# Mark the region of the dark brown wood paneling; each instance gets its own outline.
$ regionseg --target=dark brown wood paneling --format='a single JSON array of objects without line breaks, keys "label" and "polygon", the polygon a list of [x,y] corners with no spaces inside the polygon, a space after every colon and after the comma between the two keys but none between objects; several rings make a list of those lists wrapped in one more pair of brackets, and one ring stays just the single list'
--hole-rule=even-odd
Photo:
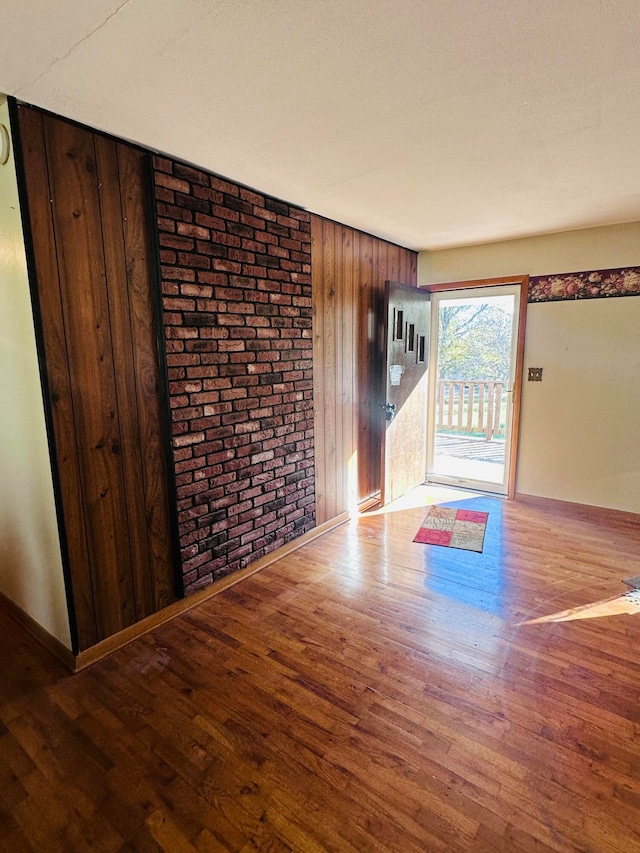
[{"label": "dark brown wood paneling", "polygon": [[322,244],[325,282],[323,308],[324,359],[323,369],[325,391],[324,396],[324,414],[325,426],[323,434],[324,456],[324,470],[325,486],[324,490],[325,516],[317,517],[317,523],[321,523],[336,514],[335,509],[338,502],[337,487],[337,477],[344,472],[336,470],[342,459],[342,446],[338,450],[337,410],[336,401],[338,389],[336,370],[336,336],[339,326],[341,306],[336,297],[336,274],[337,270],[335,261],[336,229],[335,223],[327,222],[324,229]]},{"label": "dark brown wood paneling", "polygon": [[146,202],[146,185],[145,154],[127,145],[118,143],[117,150],[124,238],[125,264],[132,339],[135,343],[133,350],[133,369],[140,454],[144,494],[144,513],[139,513],[140,519],[144,518],[149,554],[151,597],[147,607],[148,614],[171,604],[176,598],[176,577],[172,555],[166,443],[161,426],[163,419],[158,358],[156,318],[154,312],[154,294],[153,269]]},{"label": "dark brown wood paneling", "polygon": [[[341,335],[342,365],[342,372],[339,378],[341,390],[341,408],[343,445],[348,448],[357,448],[356,372],[353,364],[357,362],[356,346],[357,342],[357,302],[355,298],[354,273],[359,233],[350,229],[342,229],[342,269],[343,289]],[[341,505],[348,508],[350,502],[354,504],[357,493],[357,453],[350,452],[347,461],[347,478],[343,482]]]},{"label": "dark brown wood paneling", "polygon": [[[112,334],[111,349],[118,409],[124,408],[130,416],[119,419],[119,441],[111,448],[114,454],[121,457],[122,490],[129,542],[130,564],[120,587],[129,594],[131,602],[141,613],[152,607],[151,579],[145,517],[138,509],[144,505],[143,475],[137,418],[135,371],[130,369],[135,360],[132,338],[128,287],[107,287],[110,326]],[[96,155],[100,213],[102,220],[103,242],[106,278],[108,282],[126,282],[126,269],[123,228],[123,217],[119,191],[119,178],[116,143],[103,137],[96,137],[94,141]],[[135,593],[127,588],[130,575]],[[139,617],[136,611],[133,622]]]},{"label": "dark brown wood paneling", "polygon": [[93,135],[74,125],[46,116],[44,120],[45,138],[67,348],[71,381],[72,404],[77,435],[80,478],[83,493],[90,565],[101,569],[91,572],[99,634],[107,636],[136,621],[131,573],[130,533],[127,518],[113,344],[105,264],[105,253],[96,175],[97,169]]},{"label": "dark brown wood paneling", "polygon": [[73,583],[73,596],[79,648],[86,648],[98,641],[91,574],[81,568],[89,566],[86,524],[77,450],[78,440],[74,418],[69,361],[67,353],[55,237],[53,227],[52,208],[44,140],[43,116],[35,110],[20,108],[20,138],[27,182],[30,232],[36,259],[39,304],[46,356],[46,367],[49,402],[54,431],[57,461],[57,474],[63,499],[65,532],[69,548],[69,560]]},{"label": "dark brown wood paneling", "polygon": [[380,452],[382,436],[382,358],[384,282],[395,279],[414,286],[417,278],[417,254],[411,251],[318,216],[312,216],[312,272],[314,311],[314,387],[316,440],[317,524],[330,519],[380,491]]},{"label": "dark brown wood paneling", "polygon": [[166,471],[158,394],[158,370],[144,185],[140,152],[66,121],[21,106],[19,112],[36,275],[61,486],[64,519],[80,650],[142,619],[174,599]]},{"label": "dark brown wood paneling", "polygon": [[375,364],[381,353],[376,346],[376,331],[378,322],[376,300],[376,289],[373,285],[374,271],[373,255],[375,239],[369,235],[361,234],[360,239],[357,291],[356,295],[359,312],[358,334],[357,385],[358,404],[357,427],[358,479],[358,497],[362,500],[375,493],[375,485],[380,486],[380,459],[375,447],[380,447],[381,435],[381,415],[375,407],[382,401],[376,395],[379,383],[373,383],[376,373]]}]

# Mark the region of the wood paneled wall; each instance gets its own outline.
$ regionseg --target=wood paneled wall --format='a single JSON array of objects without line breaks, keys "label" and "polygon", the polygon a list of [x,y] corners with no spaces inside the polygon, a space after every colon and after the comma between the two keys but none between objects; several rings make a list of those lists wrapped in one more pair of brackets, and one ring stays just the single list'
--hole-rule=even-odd
[{"label": "wood paneled wall", "polygon": [[166,437],[163,433],[152,273],[143,153],[134,148],[23,105],[18,112],[32,250],[32,278],[39,307],[59,493],[59,508],[63,525],[77,634],[74,645],[83,650],[175,600],[166,457]]},{"label": "wood paneled wall", "polygon": [[312,267],[316,468],[317,524],[333,518],[380,492],[380,469],[383,416],[381,407],[383,390],[381,371],[384,282],[390,280],[416,286],[417,277],[417,253],[348,227],[314,215],[312,219]]}]

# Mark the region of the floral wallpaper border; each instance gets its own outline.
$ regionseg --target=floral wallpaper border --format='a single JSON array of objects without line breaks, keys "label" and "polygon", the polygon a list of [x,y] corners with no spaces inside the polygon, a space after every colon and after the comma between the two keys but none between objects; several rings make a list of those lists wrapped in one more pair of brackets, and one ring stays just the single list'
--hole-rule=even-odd
[{"label": "floral wallpaper border", "polygon": [[528,303],[567,300],[601,298],[640,295],[640,266],[614,269],[567,273],[530,277],[528,296]]}]

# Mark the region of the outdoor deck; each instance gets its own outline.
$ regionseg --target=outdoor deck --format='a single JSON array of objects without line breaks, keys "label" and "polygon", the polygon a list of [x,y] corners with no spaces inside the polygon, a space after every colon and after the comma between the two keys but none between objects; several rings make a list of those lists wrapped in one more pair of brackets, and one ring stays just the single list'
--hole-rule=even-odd
[{"label": "outdoor deck", "polygon": [[503,381],[479,380],[450,380],[438,379],[436,386],[436,428],[451,431],[473,433],[490,441],[498,436],[504,438],[504,426],[506,419],[507,398],[509,393]]},{"label": "outdoor deck", "polygon": [[484,438],[476,438],[465,436],[453,436],[448,434],[436,433],[434,445],[434,458],[433,471],[435,475],[476,480],[491,483],[501,483],[503,479],[503,469],[505,457],[505,441],[497,439],[488,441]]}]

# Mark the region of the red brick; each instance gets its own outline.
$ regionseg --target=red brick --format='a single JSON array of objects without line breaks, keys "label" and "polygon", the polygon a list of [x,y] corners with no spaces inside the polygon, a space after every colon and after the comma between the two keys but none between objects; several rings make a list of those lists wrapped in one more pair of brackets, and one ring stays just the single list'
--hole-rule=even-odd
[{"label": "red brick", "polygon": [[184,581],[190,591],[258,558],[314,525],[310,259],[309,214],[188,166],[159,157],[161,165],[156,206],[162,251],[166,262],[163,269],[164,320],[173,422],[175,472],[179,483],[179,525]]},{"label": "red brick", "polygon": [[245,201],[247,201],[251,204],[256,205],[264,205],[264,196],[246,188],[240,187],[240,198]]},{"label": "red brick", "polygon": [[226,194],[238,197],[240,194],[240,188],[234,184],[216,176],[210,176],[210,186]]},{"label": "red brick", "polygon": [[[230,364],[248,364],[255,361],[255,354],[251,352],[242,352],[230,353]],[[242,386],[257,384],[257,378],[253,377],[243,377],[238,370],[238,373],[235,378],[235,384]]]},{"label": "red brick", "polygon": [[163,306],[165,310],[177,312],[188,311],[193,311],[197,305],[194,300],[182,298],[173,298],[163,297]]},{"label": "red brick", "polygon": [[205,437],[203,432],[198,433],[190,434],[176,437],[173,440],[173,445],[176,447],[183,447],[187,445],[191,445],[196,444],[204,440]]},{"label": "red brick", "polygon": [[[250,319],[253,319],[252,316],[255,311],[255,306],[249,303],[243,302],[234,302],[228,304],[228,312],[231,314],[242,315],[246,318],[245,322],[248,326]],[[255,332],[247,332],[247,336],[251,337],[255,337]]]},{"label": "red brick", "polygon": [[221,390],[220,395],[221,399],[225,401],[242,399],[247,397],[247,389],[242,387],[237,388],[233,388],[226,390]]},{"label": "red brick", "polygon": [[206,404],[217,403],[220,398],[220,392],[216,390],[210,391],[190,394],[190,402],[195,405],[200,404]]},{"label": "red brick", "polygon": [[214,378],[205,378],[202,384],[202,388],[207,391],[219,389],[230,388],[232,383],[229,378],[216,377]]},{"label": "red brick", "polygon": [[289,251],[285,248],[276,245],[268,246],[268,253],[273,256],[283,259],[289,259]]},{"label": "red brick", "polygon": [[215,203],[221,203],[223,200],[223,194],[216,190],[209,188],[211,187],[197,186],[193,186],[193,195],[201,199],[206,199]]},{"label": "red brick", "polygon": [[208,229],[224,232],[225,226],[225,221],[222,219],[217,217],[213,217],[205,213],[197,212],[195,216],[195,220],[198,225],[203,226]]},{"label": "red brick", "polygon": [[162,217],[158,217],[157,224],[158,222],[158,228],[160,232],[175,232],[176,224],[174,220],[172,219]]},{"label": "red brick", "polygon": [[[268,210],[261,206],[255,205],[253,211],[254,216],[264,220],[275,222],[277,218],[276,214],[273,212]],[[259,223],[256,227],[262,227]]]},{"label": "red brick", "polygon": [[180,250],[188,250],[192,249],[194,245],[194,241],[192,237],[188,237],[171,234],[159,233],[159,246]]},{"label": "red brick", "polygon": [[189,182],[167,174],[160,172],[156,174],[156,185],[162,186],[172,190],[188,194],[190,191],[190,186]]},{"label": "red brick", "polygon": [[213,288],[208,285],[185,283],[180,286],[180,292],[182,296],[187,296],[198,297],[202,299],[208,299],[212,296]]},{"label": "red brick", "polygon": [[168,204],[163,202],[156,205],[156,209],[160,217],[164,218],[169,217],[173,217],[176,221],[189,222],[193,222],[193,213],[189,210],[181,208],[174,204]]},{"label": "red brick", "polygon": [[223,340],[219,341],[219,348],[221,352],[236,352],[245,350],[245,345],[244,341],[240,340],[230,340]]},{"label": "red brick", "polygon": [[207,173],[186,164],[176,162],[173,167],[174,174],[192,183],[208,186],[209,182],[209,177]]},{"label": "red brick", "polygon": [[186,328],[174,326],[170,326],[165,329],[165,333],[168,338],[179,339],[197,338],[198,334],[198,330],[193,328]]},{"label": "red brick", "polygon": [[265,253],[268,247],[265,243],[257,241],[253,239],[244,238],[241,242],[241,246],[244,250],[256,253]]},{"label": "red brick", "polygon": [[185,222],[178,222],[176,225],[176,230],[179,235],[182,235],[194,237],[201,239],[210,239],[210,233],[209,229],[201,226]]},{"label": "red brick", "polygon": [[243,213],[240,217],[240,222],[246,227],[253,229],[261,229],[264,227],[264,223],[261,219],[247,213]]},{"label": "red brick", "polygon": [[225,283],[226,279],[225,275],[221,273],[216,273],[209,271],[205,271],[199,270],[197,273],[197,280],[199,284],[210,285],[215,285]]},{"label": "red brick", "polygon": [[153,164],[154,170],[171,174],[173,173],[173,161],[167,158],[164,158],[158,155],[154,155],[152,159],[153,159]]},{"label": "red brick", "polygon": [[258,278],[266,278],[266,267],[254,265],[245,264],[242,269],[243,276],[253,277]]},{"label": "red brick", "polygon": [[177,408],[172,411],[172,421],[178,421],[187,420],[191,421],[202,416],[203,413],[201,408],[196,406],[183,407]]},{"label": "red brick", "polygon": [[161,274],[164,280],[165,279],[195,282],[195,274],[193,270],[183,268],[175,266],[169,266],[163,265],[161,268]]},{"label": "red brick", "polygon": [[240,263],[221,258],[211,258],[211,264],[212,268],[217,271],[224,271],[230,273],[241,273],[242,268]]},{"label": "red brick", "polygon": [[220,414],[224,414],[233,411],[232,403],[228,402],[218,402],[210,404],[204,406],[204,415],[208,417]]}]

